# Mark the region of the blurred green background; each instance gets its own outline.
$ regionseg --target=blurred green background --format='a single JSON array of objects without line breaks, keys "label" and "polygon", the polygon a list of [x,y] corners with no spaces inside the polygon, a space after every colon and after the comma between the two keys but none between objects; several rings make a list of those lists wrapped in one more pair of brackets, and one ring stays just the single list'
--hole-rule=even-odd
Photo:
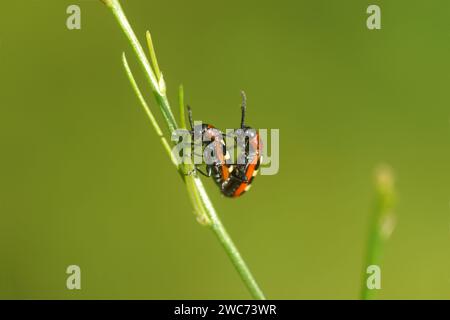
[{"label": "blurred green background", "polygon": [[[450,150],[449,145],[450,59],[450,2],[445,0],[421,1],[276,1],[260,0],[216,2],[204,1],[122,1],[125,12],[142,41],[146,30],[151,30],[172,105],[176,106],[177,86],[184,83],[187,102],[194,108],[194,117],[226,129],[239,124],[240,88],[248,94],[248,123],[257,128],[280,128],[280,174],[257,177],[250,193],[235,201],[222,197],[212,180],[203,179],[221,217],[268,298],[283,299],[357,299],[359,293],[369,218],[374,197],[373,170],[380,163],[389,163],[395,170],[398,190],[397,227],[384,253],[380,298],[450,298]],[[143,89],[146,85],[129,45],[110,12],[98,1],[27,0],[3,2],[0,18],[0,138],[1,145],[0,242],[0,298],[113,298],[184,299],[251,298],[212,232],[196,223],[186,191],[137,101],[121,66],[120,53],[125,50]],[[66,267],[72,263],[81,266],[83,290],[66,290]],[[366,28],[367,5],[379,4],[382,11],[382,30],[372,32]],[[81,6],[82,30],[69,31],[66,27],[66,9],[71,3]],[[163,120],[147,88],[148,99],[159,119]]]}]

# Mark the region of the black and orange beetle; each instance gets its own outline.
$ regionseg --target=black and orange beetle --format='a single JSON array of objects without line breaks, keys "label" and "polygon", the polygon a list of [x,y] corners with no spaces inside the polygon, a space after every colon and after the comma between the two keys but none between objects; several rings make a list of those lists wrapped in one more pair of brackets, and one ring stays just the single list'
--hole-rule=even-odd
[{"label": "black and orange beetle", "polygon": [[[192,153],[203,157],[210,151],[214,151],[214,155],[206,165],[206,173],[201,170],[198,166],[195,166],[196,171],[206,176],[210,177],[214,171],[216,171],[226,164],[226,160],[229,155],[228,154],[223,136],[223,133],[212,125],[203,123],[198,125],[194,125],[191,108],[187,105],[189,121],[191,127],[192,147]],[[202,155],[196,153],[196,146],[201,146]],[[202,138],[201,144],[197,144],[196,138]],[[224,171],[224,175],[228,174]]]},{"label": "black and orange beetle", "polygon": [[[240,128],[234,130],[234,137],[242,137],[235,139],[243,152],[238,162],[231,164],[227,162],[229,155],[226,144],[223,138],[224,134],[211,125],[205,123],[198,127],[193,125],[191,109],[188,106],[189,120],[193,134],[195,133],[205,135],[208,145],[216,149],[216,160],[206,165],[206,173],[196,167],[197,171],[208,177],[212,176],[214,180],[219,187],[222,194],[228,197],[236,198],[248,191],[254,178],[257,174],[262,157],[261,152],[260,137],[258,132],[245,124],[246,106],[246,94],[241,90],[242,101],[241,108],[241,124]],[[214,141],[213,145],[208,141]]]},{"label": "black and orange beetle", "polygon": [[246,96],[243,90],[241,93],[242,98],[241,111],[241,124],[240,128],[235,130],[235,136],[245,138],[236,140],[243,153],[237,164],[225,164],[228,170],[228,176],[220,174],[225,170],[219,170],[215,172],[215,180],[223,194],[228,197],[238,197],[248,191],[254,178],[257,174],[262,157],[260,151],[261,147],[260,142],[260,137],[258,132],[245,124],[246,106]]}]

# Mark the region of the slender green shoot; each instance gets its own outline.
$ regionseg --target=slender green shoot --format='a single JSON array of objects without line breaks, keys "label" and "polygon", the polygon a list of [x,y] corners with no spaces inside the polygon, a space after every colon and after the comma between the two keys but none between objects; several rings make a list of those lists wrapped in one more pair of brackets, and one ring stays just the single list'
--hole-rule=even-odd
[{"label": "slender green shoot", "polygon": [[122,55],[122,61],[127,75],[129,79],[131,85],[134,90],[137,97],[148,117],[157,134],[160,138],[164,148],[168,154],[171,158],[173,163],[177,165],[176,159],[173,157],[171,148],[163,133],[158,124],[151,110],[148,106],[136,82],[128,63],[126,57],[125,52]]},{"label": "slender green shoot", "polygon": [[381,267],[383,252],[385,246],[395,227],[395,217],[394,210],[396,197],[394,176],[390,167],[383,165],[378,168],[375,173],[375,179],[376,197],[373,211],[370,222],[369,237],[367,244],[366,260],[364,266],[361,293],[361,300],[374,299],[378,289],[370,289],[369,283],[370,279],[367,272],[369,266],[376,266]]},{"label": "slender green shoot", "polygon": [[148,30],[146,33],[147,44],[149,49],[150,57],[150,61],[151,59],[153,69],[158,80],[158,82],[161,77],[161,74],[158,63],[154,47],[152,39],[151,34]]},{"label": "slender green shoot", "polygon": [[171,110],[165,91],[165,83],[161,81],[162,77],[158,80],[148,61],[144,51],[127,19],[119,1],[117,0],[100,0],[106,4],[113,14],[131,45],[137,57],[139,63],[155,96],[157,102],[161,109],[170,132],[172,132],[178,127],[174,116]]},{"label": "slender green shoot", "polygon": [[[210,216],[203,205],[200,193],[196,186],[195,179],[199,180],[197,176],[194,175],[195,171],[194,164],[184,163],[182,165],[182,170],[185,176],[186,187],[189,197],[194,208],[194,213],[196,216],[199,223],[203,225],[211,226],[212,222],[211,221]],[[186,125],[184,97],[184,89],[182,85],[180,85],[179,90],[179,105],[180,119],[181,129],[186,129]]]}]

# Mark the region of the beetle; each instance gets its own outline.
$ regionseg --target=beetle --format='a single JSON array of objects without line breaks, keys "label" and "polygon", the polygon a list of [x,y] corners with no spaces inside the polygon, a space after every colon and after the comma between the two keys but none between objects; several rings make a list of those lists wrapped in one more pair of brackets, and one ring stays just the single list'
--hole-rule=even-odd
[{"label": "beetle", "polygon": [[[223,138],[223,133],[212,125],[210,124],[203,123],[199,125],[194,125],[192,114],[192,109],[187,105],[189,122],[191,127],[192,149],[192,153],[199,156],[204,156],[208,153],[214,153],[214,155],[206,166],[206,173],[201,170],[198,165],[195,165],[195,170],[208,177],[212,176],[213,172],[217,172],[217,170],[223,170],[222,174],[227,180],[228,176],[228,171],[223,167],[226,163],[226,161],[229,157],[225,142]],[[200,136],[202,140],[201,145],[202,155],[199,155],[195,152],[198,145],[194,139]]]},{"label": "beetle", "polygon": [[[244,153],[238,162],[231,164],[227,162],[229,155],[225,142],[223,138],[224,134],[216,129],[215,127],[209,124],[203,124],[200,126],[193,126],[191,109],[188,106],[189,120],[193,134],[200,134],[206,137],[203,142],[204,147],[214,147],[217,158],[211,163],[207,164],[206,169],[206,173],[202,171],[196,166],[196,170],[207,177],[212,177],[218,186],[222,194],[228,197],[236,198],[248,191],[254,178],[257,174],[262,157],[260,153],[261,146],[259,133],[255,130],[245,124],[246,106],[246,96],[244,91],[241,91],[242,102],[241,105],[241,124],[240,128],[234,130],[234,136],[241,137],[245,139],[237,139],[239,146]],[[214,143],[210,144],[211,139]]]},{"label": "beetle", "polygon": [[[213,167],[213,176],[222,193],[226,196],[235,198],[240,196],[250,189],[251,185],[255,176],[257,175],[260,164],[262,160],[260,137],[258,131],[245,124],[246,108],[246,95],[244,91],[241,91],[242,102],[241,105],[241,125],[239,129],[235,129],[234,135],[238,137],[244,137],[244,139],[237,139],[239,146],[244,152],[240,161],[236,164],[230,164],[226,163],[222,168]],[[222,174],[226,171],[225,168],[228,168],[228,174]]]}]

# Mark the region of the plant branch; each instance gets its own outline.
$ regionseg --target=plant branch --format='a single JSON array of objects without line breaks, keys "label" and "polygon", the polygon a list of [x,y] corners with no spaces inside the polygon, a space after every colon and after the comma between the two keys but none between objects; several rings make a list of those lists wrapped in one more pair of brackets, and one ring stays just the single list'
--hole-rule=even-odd
[{"label": "plant branch", "polygon": [[165,84],[159,81],[153,71],[145,55],[144,51],[132,29],[124,13],[118,0],[100,0],[103,2],[110,8],[121,28],[128,39],[133,49],[144,72],[157,101],[160,106],[170,132],[174,131],[177,127],[177,124],[169,105],[165,91]]},{"label": "plant branch", "polygon": [[155,74],[158,80],[158,82],[161,77],[161,74],[154,47],[152,39],[151,34],[148,30],[146,33],[147,44],[149,49],[150,57]]},{"label": "plant branch", "polygon": [[[180,165],[175,161],[169,145],[137,85],[124,54],[122,55],[122,61],[129,80],[140,102],[148,116],[166,151],[169,155],[180,173],[183,180],[186,184],[189,196],[194,207],[195,212],[198,221],[202,224],[210,227],[223,247],[250,293],[256,299],[265,299],[264,295],[232,240],[228,234],[212,204],[200,179],[196,174],[192,174],[194,167],[192,164],[186,164]],[[166,122],[171,134],[178,127],[166,95],[165,85],[162,73],[160,73],[150,33],[147,33],[147,38],[153,70],[124,13],[118,0],[101,0],[110,9],[130,43],[145,74]],[[184,115],[184,94],[181,86],[179,91],[180,103],[180,111],[182,128],[186,127]]]},{"label": "plant branch", "polygon": [[375,298],[376,289],[369,289],[367,281],[367,268],[372,265],[380,266],[382,261],[383,250],[395,227],[395,216],[394,212],[395,200],[395,191],[393,174],[391,168],[387,166],[380,166],[376,171],[375,176],[376,198],[373,212],[371,218],[371,222],[369,232],[369,238],[367,244],[366,261],[364,266],[361,293],[361,299],[367,300]]},{"label": "plant branch", "polygon": [[122,53],[122,61],[127,75],[129,79],[131,85],[134,90],[137,97],[148,117],[157,134],[160,138],[164,148],[171,159],[174,165],[178,167],[177,160],[173,157],[172,150],[170,145],[164,136],[162,131],[159,126],[151,110],[148,106],[138,86],[130,68],[127,61],[125,53]]}]

